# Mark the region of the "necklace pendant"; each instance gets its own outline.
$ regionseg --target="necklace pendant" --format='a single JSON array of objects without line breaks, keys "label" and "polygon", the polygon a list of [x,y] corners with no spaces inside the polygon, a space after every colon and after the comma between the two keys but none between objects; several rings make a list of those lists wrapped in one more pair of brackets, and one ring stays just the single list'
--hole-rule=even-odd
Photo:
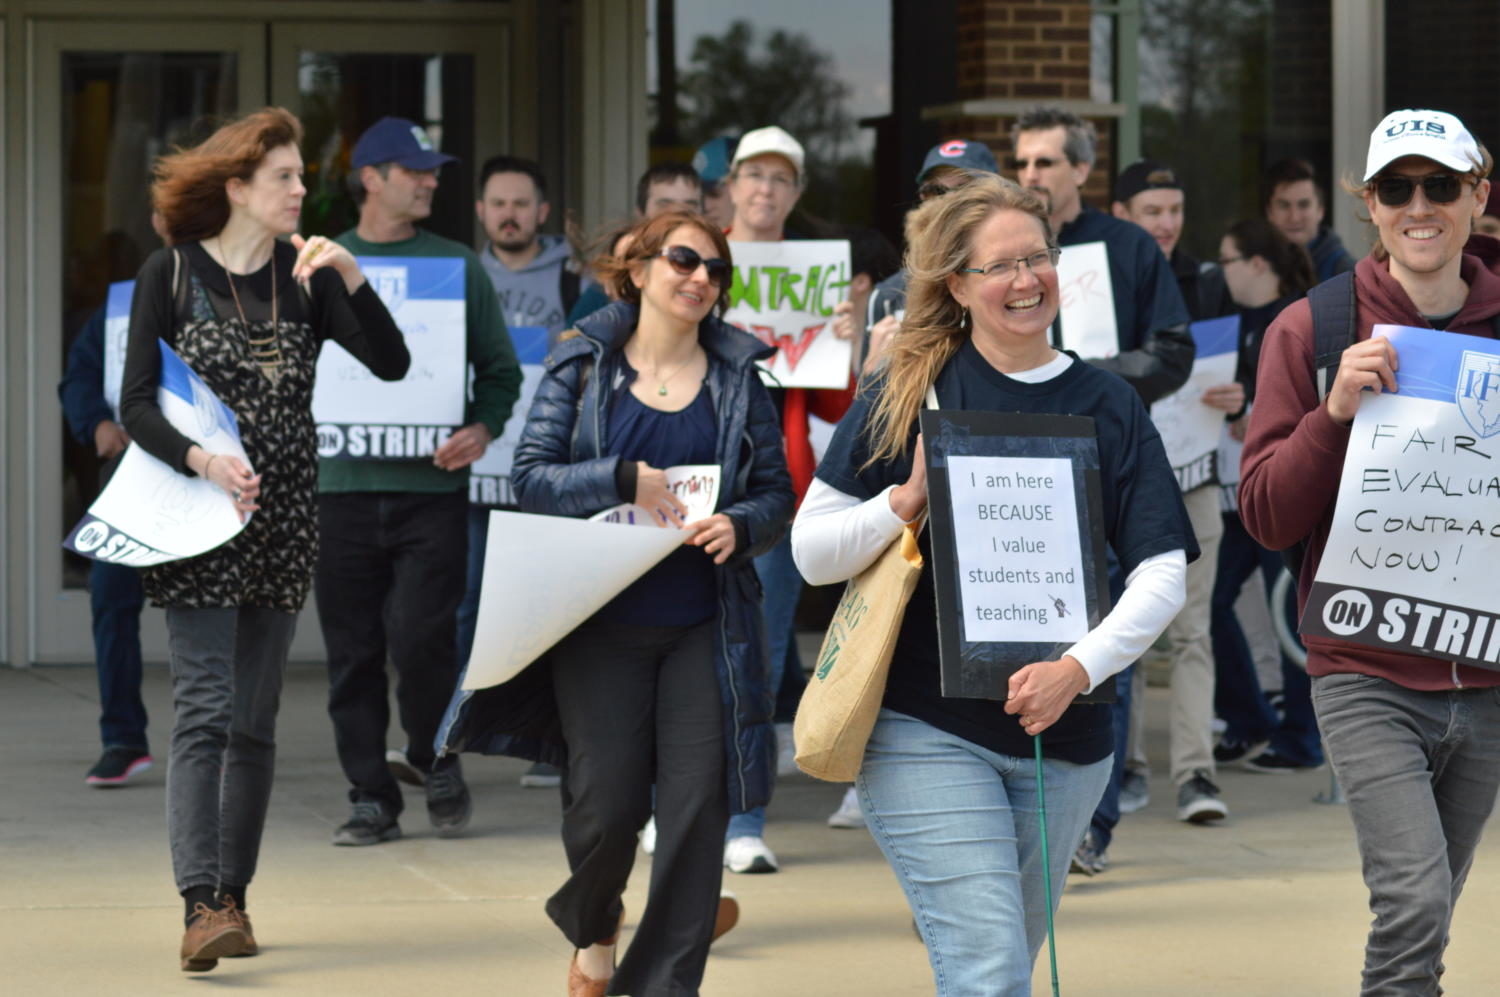
[{"label": "necklace pendant", "polygon": [[666,383],[660,383],[658,390],[658,396],[666,396],[668,393],[668,389]]}]

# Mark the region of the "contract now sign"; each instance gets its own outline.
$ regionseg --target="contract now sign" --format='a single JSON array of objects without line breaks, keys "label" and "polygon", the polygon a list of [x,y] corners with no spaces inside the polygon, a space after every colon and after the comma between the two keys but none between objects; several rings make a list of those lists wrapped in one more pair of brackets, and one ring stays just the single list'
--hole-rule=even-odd
[{"label": "contract now sign", "polygon": [[778,352],[762,365],[765,383],[777,387],[847,388],[851,369],[852,344],[833,335],[833,308],[846,298],[850,275],[850,244],[843,240],[800,240],[775,242],[730,242],[734,265],[725,320],[756,336]]},{"label": "contract now sign", "polygon": [[1342,473],[1333,526],[1311,589],[1302,624],[1302,633],[1500,670],[1500,619],[1493,593],[1495,565],[1500,562],[1500,342],[1430,330],[1377,325],[1375,335],[1386,335],[1399,354],[1398,392],[1365,395],[1353,424]]}]

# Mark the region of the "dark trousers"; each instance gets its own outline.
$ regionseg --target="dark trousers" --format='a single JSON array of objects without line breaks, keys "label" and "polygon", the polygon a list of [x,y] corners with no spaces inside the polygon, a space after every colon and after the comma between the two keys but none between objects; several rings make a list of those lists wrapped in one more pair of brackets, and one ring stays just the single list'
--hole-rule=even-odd
[{"label": "dark trousers", "polygon": [[408,737],[407,756],[415,767],[430,772],[434,759],[434,739],[457,678],[456,611],[464,591],[467,533],[467,496],[462,491],[442,494],[384,493],[331,494],[319,496],[320,549],[314,587],[328,657],[330,681],[329,707],[340,763],[351,785],[350,801],[377,800],[399,814],[403,797],[385,762],[386,734],[390,719],[385,663],[388,655],[397,675],[396,695],[401,725]]},{"label": "dark trousers", "polygon": [[89,582],[93,636],[101,706],[100,729],[103,747],[126,747],[147,751],[147,716],[141,694],[143,672],[140,639],[140,617],[144,600],[142,583],[137,569],[101,561],[94,561],[90,570]]},{"label": "dark trousers", "polygon": [[[1320,765],[1324,758],[1312,703],[1310,681],[1306,671],[1281,654],[1284,706],[1283,715],[1279,718],[1262,691],[1248,644],[1233,607],[1245,582],[1257,570],[1261,570],[1268,595],[1282,569],[1281,555],[1260,546],[1246,531],[1237,513],[1223,513],[1224,531],[1219,549],[1218,570],[1212,601],[1212,636],[1216,666],[1216,712],[1227,724],[1226,736],[1243,742],[1269,741],[1269,747],[1279,754],[1302,765]],[[1282,606],[1272,606],[1270,611],[1294,616],[1294,611]]]},{"label": "dark trousers", "polygon": [[707,957],[722,877],[723,838],[728,819],[721,696],[714,665],[714,621],[691,627],[655,627],[587,622],[555,647],[550,656],[555,696],[568,752],[562,831],[571,876],[546,904],[547,913],[575,947],[587,947],[615,934],[623,893],[636,856],[638,834],[652,812],[652,784],[656,786],[657,839],[647,903],[630,946],[619,963],[608,992],[642,997],[697,994]]}]

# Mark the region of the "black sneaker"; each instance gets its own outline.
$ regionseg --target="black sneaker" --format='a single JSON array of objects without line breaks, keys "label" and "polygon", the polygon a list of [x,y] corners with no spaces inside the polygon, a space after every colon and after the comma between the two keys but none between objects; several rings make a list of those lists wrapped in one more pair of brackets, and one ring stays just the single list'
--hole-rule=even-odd
[{"label": "black sneaker", "polygon": [[1288,774],[1316,770],[1322,765],[1306,764],[1269,749],[1246,761],[1242,767],[1248,771],[1272,774]]},{"label": "black sneaker", "polygon": [[427,807],[430,822],[441,837],[457,836],[469,823],[472,811],[471,796],[463,779],[458,758],[454,757],[451,764],[436,768],[426,779]]},{"label": "black sneaker", "polygon": [[372,800],[355,802],[350,819],[334,831],[332,841],[333,845],[350,846],[362,846],[375,844],[401,837],[401,832],[395,816],[389,813],[382,803]]},{"label": "black sneaker", "polygon": [[1227,807],[1222,801],[1218,787],[1209,779],[1207,769],[1197,769],[1190,780],[1179,787],[1178,794],[1177,818],[1181,821],[1197,824],[1223,819],[1227,816]]},{"label": "black sneaker", "polygon": [[1240,763],[1264,750],[1268,742],[1264,740],[1245,740],[1225,734],[1212,751],[1217,765],[1230,765]]},{"label": "black sneaker", "polygon": [[129,778],[151,767],[153,760],[147,749],[113,746],[105,749],[99,760],[88,772],[85,780],[88,785],[103,788],[124,786]]}]

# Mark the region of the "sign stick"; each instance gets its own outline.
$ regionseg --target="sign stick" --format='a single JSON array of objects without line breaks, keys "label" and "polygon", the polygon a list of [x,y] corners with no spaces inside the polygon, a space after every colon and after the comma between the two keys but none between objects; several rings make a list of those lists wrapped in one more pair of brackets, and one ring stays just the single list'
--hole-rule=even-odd
[{"label": "sign stick", "polygon": [[1038,799],[1038,811],[1041,840],[1049,958],[1053,997],[1059,997],[1060,992],[1055,947],[1052,892],[1050,878],[1050,860],[1046,819],[1043,760],[1041,734],[1033,737]]}]

